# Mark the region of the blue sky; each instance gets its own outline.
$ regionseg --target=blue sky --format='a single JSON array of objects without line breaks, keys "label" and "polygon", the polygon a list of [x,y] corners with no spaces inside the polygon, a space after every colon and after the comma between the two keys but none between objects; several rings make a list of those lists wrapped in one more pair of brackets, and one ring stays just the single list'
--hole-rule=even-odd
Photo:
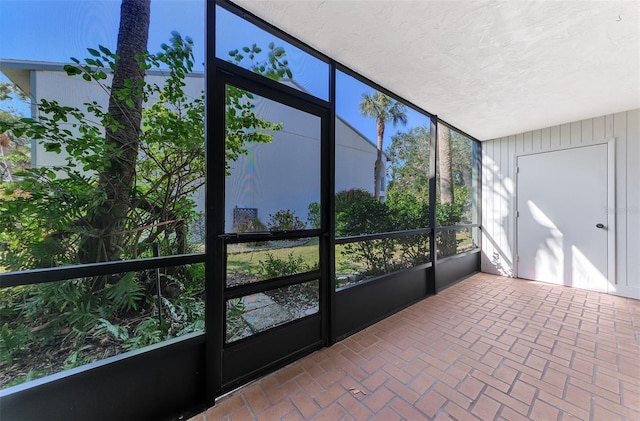
[{"label": "blue sky", "polygon": [[[0,58],[61,62],[68,62],[70,57],[87,58],[86,48],[103,45],[115,51],[120,11],[120,0],[0,0]],[[285,48],[295,80],[311,93],[326,98],[328,66],[318,60],[310,59],[308,55],[251,25],[240,23],[240,19],[226,11],[218,12],[218,56],[226,59],[229,50],[256,43],[265,50],[271,40]],[[161,44],[169,39],[171,31],[177,31],[184,36],[190,36],[195,42],[194,52],[198,70],[203,70],[204,54],[204,0],[151,0],[151,22],[148,47],[151,52],[159,51]],[[376,141],[376,121],[361,117],[358,108],[363,92],[374,93],[373,89],[350,77],[344,76],[337,79],[337,113],[371,140]],[[413,126],[428,124],[428,119],[408,108],[409,122],[407,126],[397,128],[404,131]],[[0,104],[5,109],[10,107],[27,114],[29,109],[26,105],[13,101]],[[385,149],[396,130],[392,127],[387,127],[385,139]],[[0,80],[6,80],[5,76],[0,74]]]}]

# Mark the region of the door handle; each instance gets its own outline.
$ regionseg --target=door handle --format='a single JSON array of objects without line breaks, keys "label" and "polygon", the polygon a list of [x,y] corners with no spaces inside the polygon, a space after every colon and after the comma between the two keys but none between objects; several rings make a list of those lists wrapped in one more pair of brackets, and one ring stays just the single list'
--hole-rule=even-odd
[{"label": "door handle", "polygon": [[595,225],[597,226],[596,227],[600,229],[606,228],[604,224],[600,223],[599,223]]}]

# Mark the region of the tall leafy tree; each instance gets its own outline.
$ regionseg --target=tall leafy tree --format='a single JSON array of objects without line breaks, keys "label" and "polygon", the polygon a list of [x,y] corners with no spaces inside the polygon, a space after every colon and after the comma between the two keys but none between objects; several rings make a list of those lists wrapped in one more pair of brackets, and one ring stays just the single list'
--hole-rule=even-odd
[{"label": "tall leafy tree", "polygon": [[366,93],[362,95],[362,102],[358,105],[362,115],[366,117],[375,118],[377,126],[377,155],[374,168],[374,197],[379,200],[383,175],[385,170],[382,159],[383,149],[383,141],[386,122],[392,122],[394,128],[399,123],[406,125],[407,121],[406,109],[404,105],[394,100],[390,97],[380,92],[377,92],[372,95]]},{"label": "tall leafy tree", "polygon": [[130,198],[136,172],[136,162],[139,152],[142,112],[143,92],[146,64],[144,59],[147,46],[150,18],[150,0],[122,0],[120,22],[117,43],[116,58],[108,110],[111,120],[110,124],[106,126],[105,150],[110,152],[107,157],[107,164],[100,174],[97,190],[103,194],[103,201],[92,208],[87,216],[88,225],[92,227],[92,232],[83,237],[79,251],[80,262],[90,262],[118,260],[122,252],[123,233],[126,222],[126,218],[131,206]]},{"label": "tall leafy tree", "polygon": [[429,174],[428,170],[429,156],[429,140],[430,136],[428,127],[419,126],[411,128],[408,132],[400,132],[392,137],[391,145],[387,149],[387,153],[391,161],[390,167],[391,179],[388,190],[390,196],[394,192],[399,192],[411,194],[416,200],[422,203],[428,203],[428,182]]},{"label": "tall leafy tree", "polygon": [[[146,102],[137,138],[124,142],[107,142],[106,130],[119,132],[122,125],[96,101],[86,102],[83,107],[64,106],[52,100],[42,100],[38,105],[40,113],[38,120],[20,119],[10,122],[0,121],[0,131],[10,130],[38,141],[49,151],[67,153],[67,164],[51,168],[30,168],[18,182],[6,184],[5,191],[29,191],[29,197],[11,195],[10,200],[0,200],[0,255],[0,264],[13,270],[91,261],[148,256],[153,242],[161,243],[163,254],[181,254],[186,252],[189,224],[196,219],[194,193],[204,184],[204,94],[197,98],[189,97],[184,90],[186,76],[193,68],[192,40],[173,33],[170,44],[162,44],[162,52],[154,54],[145,53],[139,57],[139,66],[165,68],[166,76],[161,84],[125,79],[124,87],[117,90],[105,83],[108,78],[105,68],[116,69],[119,56],[102,47],[88,50],[92,57],[65,67],[67,73],[95,83],[130,109],[132,98],[142,97]],[[269,142],[282,125],[255,116],[251,93],[231,86],[227,90],[226,150],[227,166],[245,152],[248,142]],[[256,57],[256,72],[275,79],[290,74],[283,49],[270,44],[265,56]],[[119,170],[134,171],[135,176],[125,193],[107,195],[109,190],[124,189]],[[115,220],[109,212],[113,203],[124,206],[124,222]],[[132,148],[133,141],[138,151],[133,162],[121,162],[125,148]],[[107,229],[114,231],[109,240],[115,252],[107,255],[105,239],[99,235]],[[236,62],[242,59],[235,50],[231,55]],[[103,288],[101,278],[96,288]],[[261,52],[254,46],[256,55]]]}]

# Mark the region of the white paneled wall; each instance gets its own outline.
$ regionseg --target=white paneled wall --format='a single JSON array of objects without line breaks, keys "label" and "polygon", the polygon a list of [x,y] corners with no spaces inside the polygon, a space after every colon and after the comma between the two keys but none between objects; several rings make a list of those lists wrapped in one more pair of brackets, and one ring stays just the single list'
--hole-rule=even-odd
[{"label": "white paneled wall", "polygon": [[617,294],[640,299],[640,109],[629,111],[556,126],[483,142],[482,147],[482,227],[483,231],[482,248],[482,271],[509,276],[515,276],[513,264],[515,240],[515,191],[516,187],[515,166],[516,155],[548,151],[599,143],[615,138],[615,161],[616,207],[607,211],[616,213],[616,280],[611,292]]}]

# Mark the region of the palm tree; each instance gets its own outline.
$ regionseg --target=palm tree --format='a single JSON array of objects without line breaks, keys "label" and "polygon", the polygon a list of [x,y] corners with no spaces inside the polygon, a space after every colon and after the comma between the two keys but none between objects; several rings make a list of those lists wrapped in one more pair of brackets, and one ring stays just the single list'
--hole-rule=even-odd
[{"label": "palm tree", "polygon": [[359,106],[361,113],[364,117],[370,117],[376,119],[377,125],[377,156],[374,168],[374,197],[380,201],[381,184],[384,171],[382,160],[384,129],[386,122],[392,121],[394,128],[399,122],[406,126],[407,120],[406,109],[404,105],[394,100],[388,96],[377,91],[373,96],[365,92],[362,97],[362,101]]}]

